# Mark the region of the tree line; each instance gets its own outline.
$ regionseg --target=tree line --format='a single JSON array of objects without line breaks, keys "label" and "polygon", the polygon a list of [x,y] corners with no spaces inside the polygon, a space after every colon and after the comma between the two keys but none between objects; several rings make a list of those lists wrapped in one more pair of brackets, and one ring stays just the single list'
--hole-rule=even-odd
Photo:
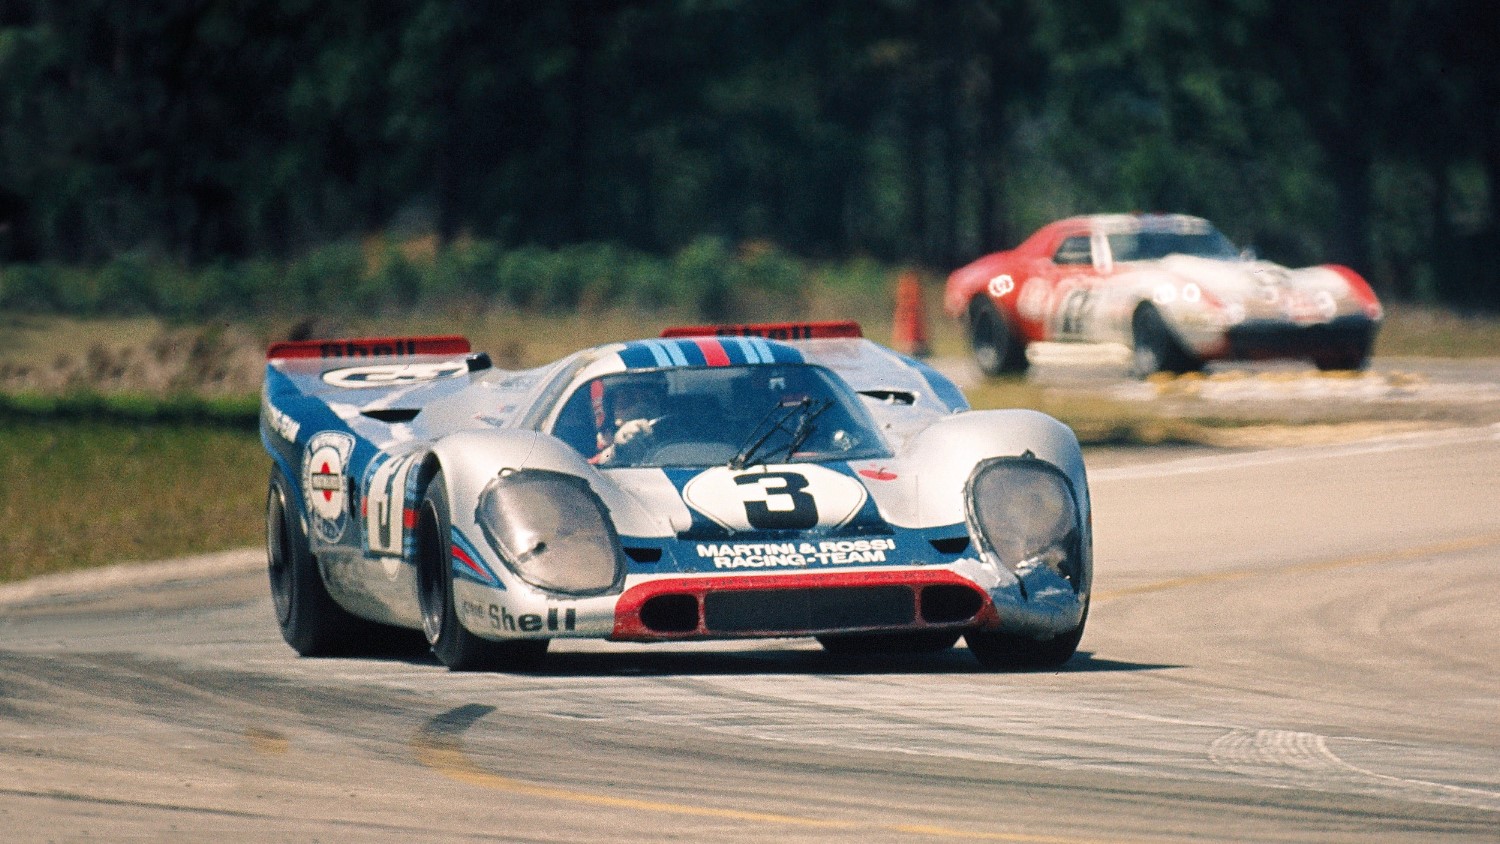
[{"label": "tree line", "polygon": [[0,0],[0,263],[94,267],[125,259],[199,268],[243,262],[289,261],[364,237],[436,234],[441,244],[479,241],[494,249],[559,250],[586,243],[667,257],[705,241],[765,245],[811,261],[865,258],[942,273],[978,254],[1011,245],[1051,218],[1094,211],[1177,210],[1213,218],[1235,241],[1288,264],[1341,261],[1357,268],[1390,298],[1499,309],[1500,302],[1500,136],[1500,19],[1489,0],[826,0],[131,0]]}]

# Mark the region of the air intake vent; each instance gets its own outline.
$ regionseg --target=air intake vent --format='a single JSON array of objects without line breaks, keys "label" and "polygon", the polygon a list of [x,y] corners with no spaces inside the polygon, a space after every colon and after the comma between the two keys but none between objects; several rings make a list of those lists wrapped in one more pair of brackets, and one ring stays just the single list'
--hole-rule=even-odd
[{"label": "air intake vent", "polygon": [[656,563],[662,558],[662,549],[658,548],[625,546],[624,551],[629,558],[638,563]]},{"label": "air intake vent", "polygon": [[929,540],[932,547],[940,553],[949,555],[962,553],[969,548],[970,540],[968,535]]},{"label": "air intake vent", "polygon": [[362,415],[390,424],[410,422],[421,412],[421,408],[386,408],[382,409],[373,409],[362,411]]},{"label": "air intake vent", "polygon": [[705,596],[704,612],[706,629],[715,633],[802,633],[820,631],[908,625],[915,620],[915,594],[905,586],[803,589],[755,590],[710,593]]}]

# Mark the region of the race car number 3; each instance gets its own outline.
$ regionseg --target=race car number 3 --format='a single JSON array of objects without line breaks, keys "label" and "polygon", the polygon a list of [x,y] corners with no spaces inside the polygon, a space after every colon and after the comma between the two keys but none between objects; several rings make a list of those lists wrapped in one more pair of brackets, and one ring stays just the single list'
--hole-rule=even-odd
[{"label": "race car number 3", "polygon": [[717,466],[694,477],[683,488],[684,501],[710,520],[731,531],[764,530],[801,530],[842,525],[852,519],[864,504],[868,494],[857,480],[821,466],[799,465],[795,467],[769,466],[740,471]]},{"label": "race car number 3", "polygon": [[807,529],[818,525],[818,514],[815,497],[806,492],[809,483],[803,475],[787,472],[770,472],[757,475],[738,475],[734,482],[741,487],[757,487],[765,499],[751,498],[749,489],[743,503],[749,524],[756,529]]}]

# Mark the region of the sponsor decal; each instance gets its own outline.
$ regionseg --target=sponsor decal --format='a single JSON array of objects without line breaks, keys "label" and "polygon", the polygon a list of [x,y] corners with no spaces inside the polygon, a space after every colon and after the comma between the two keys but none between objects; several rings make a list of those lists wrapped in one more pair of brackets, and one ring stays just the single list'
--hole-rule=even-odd
[{"label": "sponsor decal", "polygon": [[287,441],[295,443],[297,435],[300,430],[300,423],[268,401],[264,400],[262,404],[263,412],[270,428]]},{"label": "sponsor decal", "polygon": [[464,363],[446,362],[431,362],[427,363],[410,363],[380,364],[341,368],[326,372],[321,376],[326,383],[340,388],[355,389],[389,387],[435,380],[461,374],[467,372],[467,367]]},{"label": "sponsor decal", "polygon": [[342,538],[347,526],[347,491],[344,471],[354,446],[354,438],[345,432],[324,431],[316,434],[309,440],[303,464],[302,483],[308,510],[311,532],[324,543],[336,543]]},{"label": "sponsor decal", "polygon": [[896,540],[889,538],[755,543],[700,543],[695,547],[699,558],[711,559],[716,569],[807,567],[886,562],[886,553],[896,551]]},{"label": "sponsor decal", "polygon": [[693,477],[683,488],[683,500],[690,506],[721,527],[734,532],[757,530],[801,530],[838,527],[854,519],[869,495],[861,482],[833,470],[812,464],[766,466],[736,471],[720,465]]},{"label": "sponsor decal", "polygon": [[1015,289],[1015,283],[1013,277],[1008,274],[1000,274],[991,279],[987,286],[989,295],[996,298],[1000,298],[1009,294]]},{"label": "sponsor decal", "polygon": [[575,631],[577,621],[575,608],[568,608],[561,611],[555,607],[549,608],[546,616],[532,613],[514,615],[506,608],[494,603],[486,604],[465,600],[460,603],[460,613],[479,625],[510,632],[539,632],[544,630],[552,632]]},{"label": "sponsor decal", "polygon": [[271,344],[267,353],[267,359],[306,358],[378,357],[430,354],[452,355],[469,353],[471,349],[467,339],[456,335],[401,338],[362,338],[330,340],[285,341]]}]

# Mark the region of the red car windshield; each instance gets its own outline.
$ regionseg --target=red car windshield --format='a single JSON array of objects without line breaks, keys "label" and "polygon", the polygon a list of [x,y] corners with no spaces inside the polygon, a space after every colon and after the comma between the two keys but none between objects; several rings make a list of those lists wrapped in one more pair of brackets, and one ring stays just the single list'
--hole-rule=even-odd
[{"label": "red car windshield", "polygon": [[1176,254],[1189,255],[1224,260],[1238,259],[1239,252],[1223,234],[1211,227],[1204,231],[1185,232],[1145,230],[1112,234],[1107,235],[1113,259],[1118,262],[1153,260]]}]

